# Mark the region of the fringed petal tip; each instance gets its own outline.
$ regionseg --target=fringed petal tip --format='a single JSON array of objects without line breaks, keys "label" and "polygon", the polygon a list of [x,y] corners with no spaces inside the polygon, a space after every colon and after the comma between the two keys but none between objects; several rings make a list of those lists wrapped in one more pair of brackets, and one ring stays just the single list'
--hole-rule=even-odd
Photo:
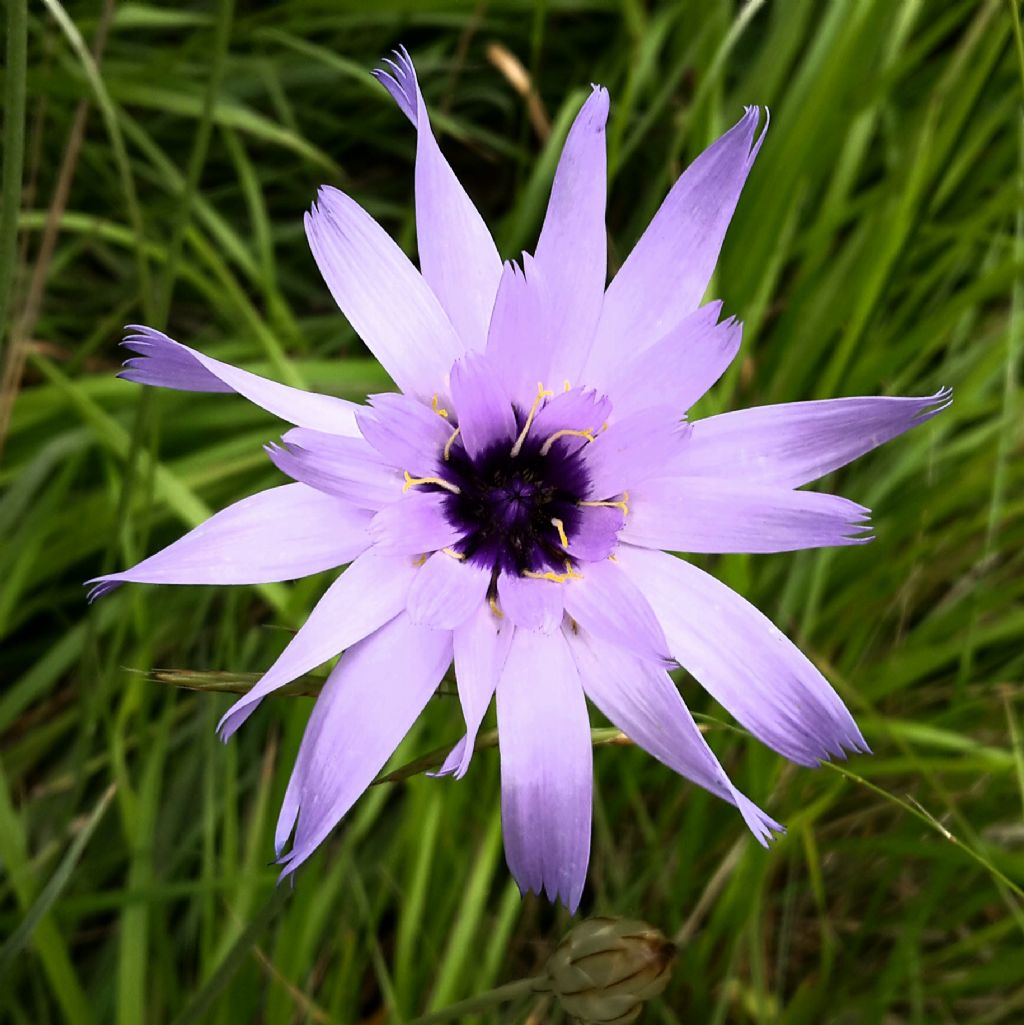
[{"label": "fringed petal tip", "polygon": [[250,706],[243,715],[239,711],[230,710],[223,715],[217,724],[216,731],[217,738],[225,745],[229,742],[248,717],[248,713],[255,710],[255,706]]},{"label": "fringed petal tip", "polygon": [[770,126],[770,110],[767,106],[753,105],[744,105],[744,119],[750,123],[750,128],[752,135],[759,124],[762,110],[764,114],[764,123],[759,135],[751,148],[748,167],[754,161]]},{"label": "fringed petal tip", "polygon": [[818,768],[827,763],[846,761],[851,755],[866,754],[874,754],[857,726],[851,719],[849,723],[844,724],[842,735],[832,739],[826,743],[822,743],[819,750],[810,758],[798,760],[789,755],[790,759],[811,768]]},{"label": "fringed petal tip", "polygon": [[561,888],[549,883],[530,885],[515,880],[521,896],[524,900],[530,894],[545,898],[552,903],[561,903],[568,911],[570,915],[575,915],[579,907],[582,897],[582,886],[578,892],[568,893],[563,893]]},{"label": "fringed petal tip", "polygon": [[416,72],[411,58],[405,46],[401,45],[398,49],[392,51],[393,58],[382,58],[382,62],[388,66],[388,70],[382,68],[374,69],[370,74],[385,87],[396,103],[413,125],[417,125],[418,89]]},{"label": "fringed petal tip", "polygon": [[928,420],[950,407],[953,401],[953,389],[948,386],[943,386],[933,395],[921,400],[921,407],[914,420],[915,426]]},{"label": "fringed petal tip", "polygon": [[130,324],[124,327],[125,335],[119,344],[137,355],[124,361],[122,370],[115,376],[136,383],[175,390],[203,392],[232,392],[232,387],[221,380],[197,360],[194,353],[162,332],[144,325]]},{"label": "fringed petal tip", "polygon": [[102,577],[97,577],[84,582],[83,586],[88,586],[87,600],[90,605],[122,585],[120,581]]},{"label": "fringed petal tip", "polygon": [[767,848],[780,839],[787,833],[786,828],[762,810],[748,798],[736,789],[732,788],[736,807],[756,840],[763,847]]}]

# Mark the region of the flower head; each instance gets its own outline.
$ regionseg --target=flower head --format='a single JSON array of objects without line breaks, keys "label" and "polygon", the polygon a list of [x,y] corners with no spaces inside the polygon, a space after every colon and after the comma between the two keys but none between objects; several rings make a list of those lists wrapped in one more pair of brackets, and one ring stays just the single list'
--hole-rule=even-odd
[{"label": "flower head", "polygon": [[400,389],[358,404],[288,388],[211,358],[149,328],[131,328],[124,344],[133,351],[122,377],[182,391],[235,391],[294,425],[268,455],[291,481],[226,508],[172,545],[126,571],[97,578],[94,595],[126,582],[254,583],[292,579],[347,564],[276,662],[221,720],[221,735],[230,738],[266,696],[342,652],[311,714],[280,815],[276,845],[286,874],[309,857],[372,781],[422,710],[453,660],[466,730],[441,772],[464,775],[482,719],[496,694],[506,855],[518,885],[578,906],[590,844],[592,755],[586,697],[630,738],[671,768],[734,805],[762,844],[781,827],[734,787],[695,724],[667,669],[681,664],[759,740],[804,766],[867,747],[848,710],[816,668],[759,612],[709,574],[666,552],[774,552],[867,542],[867,509],[841,497],[800,488],[936,414],[949,401],[946,390],[925,398],[849,398],[742,410],[688,423],[685,412],[719,378],[737,352],[742,328],[715,303],[701,305],[729,221],[763,138],[753,107],[679,178],[631,254],[606,289],[605,140],[608,94],[596,86],[568,132],[535,253],[502,265],[486,226],[436,145],[411,60],[403,49],[378,77],[417,130],[416,209],[420,270],[352,198],[325,187],[304,222],[314,258],[341,309]]},{"label": "flower head", "polygon": [[594,917],[575,924],[546,963],[546,983],[570,1018],[581,1025],[628,1025],[637,1020],[645,1002],[662,993],[670,979],[676,948],[659,930],[642,921],[607,917]]}]

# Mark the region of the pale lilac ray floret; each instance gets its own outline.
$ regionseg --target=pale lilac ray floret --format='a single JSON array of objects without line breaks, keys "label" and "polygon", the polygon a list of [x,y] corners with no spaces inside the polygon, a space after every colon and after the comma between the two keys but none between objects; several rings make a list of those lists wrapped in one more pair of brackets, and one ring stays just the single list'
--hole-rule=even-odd
[{"label": "pale lilac ray floret", "polygon": [[320,845],[386,763],[453,664],[466,730],[440,772],[462,777],[492,697],[496,698],[506,856],[519,886],[577,907],[585,880],[591,829],[592,750],[587,701],[662,763],[733,805],[761,844],[782,828],[733,786],[696,724],[668,670],[681,665],[755,737],[786,757],[806,766],[868,748],[846,706],[814,665],[755,608],[712,576],[671,553],[762,553],[867,542],[869,511],[851,500],[802,487],[932,417],[950,401],[947,389],[923,398],[848,398],[745,409],[689,423],[686,412],[719,378],[738,352],[742,326],[715,303],[701,305],[730,219],[765,134],[754,106],[683,173],[612,282],[606,286],[605,147],[608,93],[595,85],[567,135],[535,252],[503,265],[490,233],[435,142],[412,62],[404,48],[376,75],[417,130],[415,177],[419,269],[351,197],[325,186],[304,221],[313,256],[341,310],[399,388],[360,405],[278,384],[208,357],[147,327],[130,327],[124,344],[134,352],[121,377],[185,391],[237,392],[294,426],[267,453],[291,482],[243,499],[128,571],[96,578],[94,595],[123,583],[246,584],[293,579],[346,565],[272,667],[225,715],[219,727],[225,740],[276,690],[342,653],[312,711],[280,814],[276,843],[285,874],[293,872]]}]

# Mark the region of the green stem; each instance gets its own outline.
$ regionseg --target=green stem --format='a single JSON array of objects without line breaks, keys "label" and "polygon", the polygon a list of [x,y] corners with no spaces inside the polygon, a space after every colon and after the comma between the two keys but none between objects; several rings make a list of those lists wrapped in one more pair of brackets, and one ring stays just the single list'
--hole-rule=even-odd
[{"label": "green stem", "polygon": [[407,1025],[432,1025],[439,1022],[447,1021],[488,1009],[498,1004],[531,994],[546,992],[548,987],[546,976],[536,976],[515,981],[416,1018],[408,1022]]},{"label": "green stem", "polygon": [[25,0],[7,0],[7,36],[4,105],[3,191],[0,209],[0,343],[2,343],[11,319],[11,293],[16,251],[17,222],[21,201],[23,164],[26,92],[27,40],[27,13]]}]

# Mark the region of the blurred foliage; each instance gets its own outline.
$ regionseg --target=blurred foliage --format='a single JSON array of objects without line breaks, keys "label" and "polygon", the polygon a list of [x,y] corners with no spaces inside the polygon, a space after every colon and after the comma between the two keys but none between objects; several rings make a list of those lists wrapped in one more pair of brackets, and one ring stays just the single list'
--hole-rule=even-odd
[{"label": "blurred foliage", "polygon": [[[628,746],[599,748],[593,860],[583,911],[645,917],[681,944],[672,982],[642,1020],[670,1023],[1010,1023],[1024,1019],[1024,852],[1021,672],[1024,665],[1024,504],[1019,359],[1024,310],[1022,54],[1013,0],[686,0],[296,1],[272,4],[31,3],[6,0],[5,167],[24,166],[21,201],[6,182],[4,206],[20,229],[0,253],[0,300],[12,282],[0,400],[0,938],[0,1019],[14,1023],[397,1022],[537,971],[567,927],[566,914],[518,893],[502,862],[496,752],[484,751],[463,783],[417,777],[373,788],[290,889],[274,890],[272,824],[310,704],[304,696],[271,701],[227,748],[212,730],[230,695],[179,691],[145,679],[150,668],[256,673],[268,665],[324,585],[324,579],[241,590],[129,587],[88,608],[80,581],[151,552],[217,508],[278,479],[261,449],[282,427],[237,397],[151,392],[115,379],[121,324],[142,320],[210,353],[286,381],[357,399],[388,383],[332,303],[306,247],[300,216],[322,181],[350,191],[413,253],[413,131],[368,71],[400,41],[412,50],[443,147],[510,257],[533,244],[562,137],[591,80],[611,89],[609,230],[614,265],[624,257],[682,167],[752,102],[771,106],[772,126],[737,213],[713,289],[746,324],[743,356],[700,410],[836,395],[956,391],[951,410],[825,483],[874,508],[877,540],[865,549],[705,561],[803,645],[853,707],[875,752],[842,769],[797,770],[731,727],[689,678],[680,682],[735,782],[790,829],[768,853],[751,841],[736,813]],[[442,693],[395,757],[399,765],[456,738],[461,722],[454,700]],[[524,1000],[489,1014],[488,1022],[559,1020],[556,1008]],[[509,78],[509,54],[520,61],[533,92]],[[24,144],[17,129],[20,87],[27,86]]]}]

